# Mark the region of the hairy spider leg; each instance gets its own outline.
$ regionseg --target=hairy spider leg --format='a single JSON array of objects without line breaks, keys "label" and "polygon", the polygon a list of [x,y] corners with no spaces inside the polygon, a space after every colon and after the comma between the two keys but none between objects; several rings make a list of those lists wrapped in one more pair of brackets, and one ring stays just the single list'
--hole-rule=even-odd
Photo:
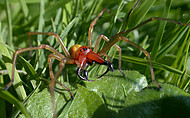
[{"label": "hairy spider leg", "polygon": [[[55,52],[55,54],[51,54],[48,56],[49,72],[51,80],[50,85],[49,83],[50,91],[51,99],[52,103],[53,115],[53,117],[57,117],[56,114],[56,108],[54,95],[54,91],[53,90],[55,85],[55,81],[57,83],[70,93],[71,99],[75,99],[74,98],[72,94],[70,89],[69,89],[64,85],[58,81],[56,80],[59,75],[65,66],[65,63],[72,64],[77,64],[79,67],[79,63],[76,62],[78,61],[70,58],[71,56],[69,52],[64,44],[62,40],[58,34],[53,32],[30,32],[28,33],[29,37],[29,43],[30,47],[32,47],[31,36],[32,35],[45,35],[54,36],[57,40],[61,46],[61,47],[64,52],[65,56],[61,54],[64,57],[60,58]],[[59,66],[59,68],[55,75],[55,77],[52,70],[52,63],[51,58],[52,58],[56,59],[60,61]],[[53,50],[52,52],[54,53]],[[31,54],[31,51],[30,52]]]},{"label": "hairy spider leg", "polygon": [[[56,56],[57,55],[52,54],[51,53],[48,57],[49,72],[49,73],[51,80],[51,82],[49,84],[51,99],[52,106],[53,112],[53,118],[56,118],[57,117],[56,113],[56,109],[55,100],[54,90],[53,90],[55,86],[55,81],[56,79],[53,73],[52,66],[52,59],[50,58],[52,58],[56,59],[60,61],[61,59]],[[60,66],[57,72],[56,71],[56,75],[58,72],[59,74],[62,69],[63,67],[64,69],[64,64],[60,64]]]}]

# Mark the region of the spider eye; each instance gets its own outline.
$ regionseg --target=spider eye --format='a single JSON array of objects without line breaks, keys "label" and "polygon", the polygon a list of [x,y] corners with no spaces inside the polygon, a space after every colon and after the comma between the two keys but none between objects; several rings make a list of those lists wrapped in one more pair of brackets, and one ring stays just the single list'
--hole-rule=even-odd
[{"label": "spider eye", "polygon": [[84,51],[88,50],[86,49],[88,48],[83,48]]}]

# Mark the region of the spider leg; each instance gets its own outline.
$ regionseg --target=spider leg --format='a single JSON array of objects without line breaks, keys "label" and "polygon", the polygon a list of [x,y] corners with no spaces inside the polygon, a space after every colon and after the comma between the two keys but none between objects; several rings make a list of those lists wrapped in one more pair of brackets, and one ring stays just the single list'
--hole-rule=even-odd
[{"label": "spider leg", "polygon": [[126,23],[125,21],[122,27],[124,27],[121,29],[125,29],[128,24],[129,18],[131,14],[140,1],[141,0],[137,0],[134,5],[130,10],[128,14],[126,15],[124,19],[126,19]]},{"label": "spider leg", "polygon": [[[66,60],[67,59],[62,59],[58,57],[58,56],[54,54],[50,54],[48,57],[49,71],[50,76],[51,80],[50,85],[49,83],[50,91],[51,99],[52,103],[53,115],[54,118],[58,117],[56,115],[56,108],[55,101],[54,90],[55,82],[57,82],[59,84],[66,90],[70,93],[72,99],[74,99],[74,98],[70,90],[65,86],[56,80],[59,75],[65,66]],[[55,74],[55,75],[53,74],[52,65],[52,58],[56,59],[60,61],[59,65],[59,69],[58,70]]]},{"label": "spider leg", "polygon": [[[104,8],[104,9],[100,11],[96,18],[91,22],[88,33],[88,46],[91,47],[91,44],[92,40],[91,42],[92,38],[93,28],[97,21],[102,15],[105,11],[111,14],[114,14],[108,9]],[[128,23],[129,18],[131,14],[134,9],[138,4],[140,1],[141,0],[137,0],[134,5],[129,12],[126,17],[127,23]],[[123,21],[121,19],[118,20]],[[124,26],[127,25],[126,23]]]},{"label": "spider leg", "polygon": [[156,20],[160,20],[165,21],[179,25],[190,26],[190,23],[186,23],[178,22],[173,20],[160,17],[152,17],[140,23],[136,26],[130,29],[126,30],[124,30],[120,32],[116,35],[115,34],[114,38],[120,36],[120,35],[128,33],[146,24],[152,21]]},{"label": "spider leg", "polygon": [[30,32],[28,33],[29,39],[28,37],[29,40],[29,44],[31,48],[32,46],[31,39],[31,35],[45,35],[54,36],[57,40],[61,46],[62,50],[63,50],[65,55],[67,56],[65,57],[70,57],[70,54],[63,42],[61,38],[57,33],[51,32]]},{"label": "spider leg", "polygon": [[13,58],[12,74],[12,78],[10,82],[4,87],[4,90],[6,90],[12,85],[14,81],[15,67],[16,63],[17,55],[23,52],[28,51],[41,49],[45,49],[50,51],[54,53],[56,55],[61,58],[62,58],[66,57],[60,53],[52,47],[48,45],[44,44],[42,44],[36,47],[24,48],[23,48],[16,51]]},{"label": "spider leg", "polygon": [[108,42],[99,53],[104,53],[104,51],[106,51],[113,45],[115,45],[115,43],[121,40],[122,40],[129,44],[134,46],[135,47],[140,49],[145,55],[148,59],[150,66],[150,68],[152,80],[158,87],[159,88],[161,89],[161,87],[155,80],[155,78],[152,64],[150,56],[150,54],[143,48],[131,41],[127,38],[122,36],[118,37]]},{"label": "spider leg", "polygon": [[120,39],[118,40],[122,40],[131,45],[135,46],[135,47],[140,49],[146,56],[148,59],[150,66],[151,75],[153,83],[155,83],[158,87],[159,88],[161,89],[161,87],[155,80],[154,72],[151,60],[150,55],[146,50],[133,42],[128,39],[128,38],[122,36],[118,38]]},{"label": "spider leg", "polygon": [[102,15],[105,11],[106,11],[111,14],[113,13],[109,11],[109,10],[105,8],[101,11],[100,12],[96,18],[91,22],[88,33],[88,45],[91,49],[92,36],[93,30],[93,28],[97,21]]},{"label": "spider leg", "polygon": [[[52,62],[51,58],[55,58],[55,56],[51,54],[48,56],[49,71],[49,73],[51,80],[51,82],[49,84],[51,99],[52,106],[53,112],[53,118],[54,118],[58,117],[56,115],[56,109],[55,100],[54,93],[53,89],[54,89],[56,77],[55,79],[52,68]],[[61,66],[58,71],[63,68]]]},{"label": "spider leg", "polygon": [[[101,39],[103,39],[108,42],[111,40],[109,39],[104,35],[100,35],[97,40],[93,51],[96,53],[97,53]],[[121,49],[118,45],[114,44],[113,46],[119,51],[119,61],[118,59],[119,63],[119,69],[123,76],[126,77],[126,76],[122,70],[121,67],[121,58],[122,52],[121,54]],[[104,52],[98,52],[99,55],[103,55],[107,57],[108,61],[110,62],[109,56]]]},{"label": "spider leg", "polygon": [[70,93],[71,99],[74,99],[74,97],[72,93],[70,92],[72,91],[60,82],[56,80],[56,84],[57,83]]}]

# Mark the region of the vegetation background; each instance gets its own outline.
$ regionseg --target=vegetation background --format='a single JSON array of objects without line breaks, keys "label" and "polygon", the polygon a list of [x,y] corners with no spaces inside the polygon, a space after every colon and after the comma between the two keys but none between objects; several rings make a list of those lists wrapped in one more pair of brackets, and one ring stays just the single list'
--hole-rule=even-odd
[{"label": "vegetation background", "polygon": [[[162,17],[171,19],[177,21],[188,23],[190,18],[190,0],[141,0],[128,19],[125,18],[136,1],[134,0],[53,0],[0,0],[0,74],[0,109],[1,117],[52,117],[52,113],[50,95],[48,89],[48,84],[50,80],[47,59],[50,52],[46,50],[34,50],[31,57],[27,51],[19,55],[16,67],[19,72],[15,72],[15,81],[12,87],[8,91],[4,91],[3,88],[10,80],[12,69],[12,62],[14,51],[20,48],[24,48],[29,46],[28,37],[27,33],[32,31],[45,32],[55,32],[59,34],[68,48],[75,44],[87,45],[88,29],[92,21],[103,8],[109,9],[113,14],[105,13],[97,22],[94,28],[93,39],[93,46],[100,33],[110,38],[122,30],[132,28],[141,22],[151,17]],[[122,77],[118,70],[118,53],[113,47],[108,53],[112,59],[115,68],[115,72],[110,72],[105,76],[100,79],[96,77],[105,71],[105,67],[94,65],[88,68],[90,79],[97,80],[93,82],[85,82],[76,77],[76,65],[66,65],[58,80],[71,89],[75,99],[71,100],[68,92],[57,85],[55,89],[57,110],[58,117],[153,117],[190,117],[190,104],[189,75],[190,71],[189,66],[190,62],[189,53],[189,27],[161,21],[153,21],[125,35],[132,41],[146,49],[151,55],[156,78],[162,87],[160,92],[152,82],[147,59],[141,51],[123,42],[116,43],[122,48],[122,68],[128,77]],[[54,37],[40,36],[32,36],[33,47],[42,44],[47,44],[62,52],[57,41]],[[53,65],[54,73],[58,68],[58,62],[54,60]],[[104,44],[103,40],[100,49]]]}]

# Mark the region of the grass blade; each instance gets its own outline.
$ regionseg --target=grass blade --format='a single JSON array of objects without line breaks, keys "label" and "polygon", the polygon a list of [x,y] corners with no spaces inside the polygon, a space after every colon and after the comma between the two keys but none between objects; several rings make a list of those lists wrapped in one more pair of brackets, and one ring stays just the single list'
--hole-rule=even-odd
[{"label": "grass blade", "polygon": [[[7,71],[8,69],[9,76],[11,79],[12,75],[12,57],[11,57],[9,52],[7,48],[3,46],[0,46],[0,50],[2,55],[2,60],[3,58]],[[21,100],[25,99],[26,97],[26,93],[24,87],[21,85],[19,84],[22,83],[22,82],[16,70],[15,71],[15,80],[13,84],[13,86],[17,92],[18,95]],[[1,37],[0,38],[0,42],[4,43]]]},{"label": "grass blade", "polygon": [[21,111],[25,116],[26,118],[30,118],[30,116],[24,105],[19,101],[12,95],[8,92],[7,91],[3,91],[1,88],[0,93],[0,97],[5,100],[11,103],[12,104],[14,104],[17,108],[21,110]]}]

